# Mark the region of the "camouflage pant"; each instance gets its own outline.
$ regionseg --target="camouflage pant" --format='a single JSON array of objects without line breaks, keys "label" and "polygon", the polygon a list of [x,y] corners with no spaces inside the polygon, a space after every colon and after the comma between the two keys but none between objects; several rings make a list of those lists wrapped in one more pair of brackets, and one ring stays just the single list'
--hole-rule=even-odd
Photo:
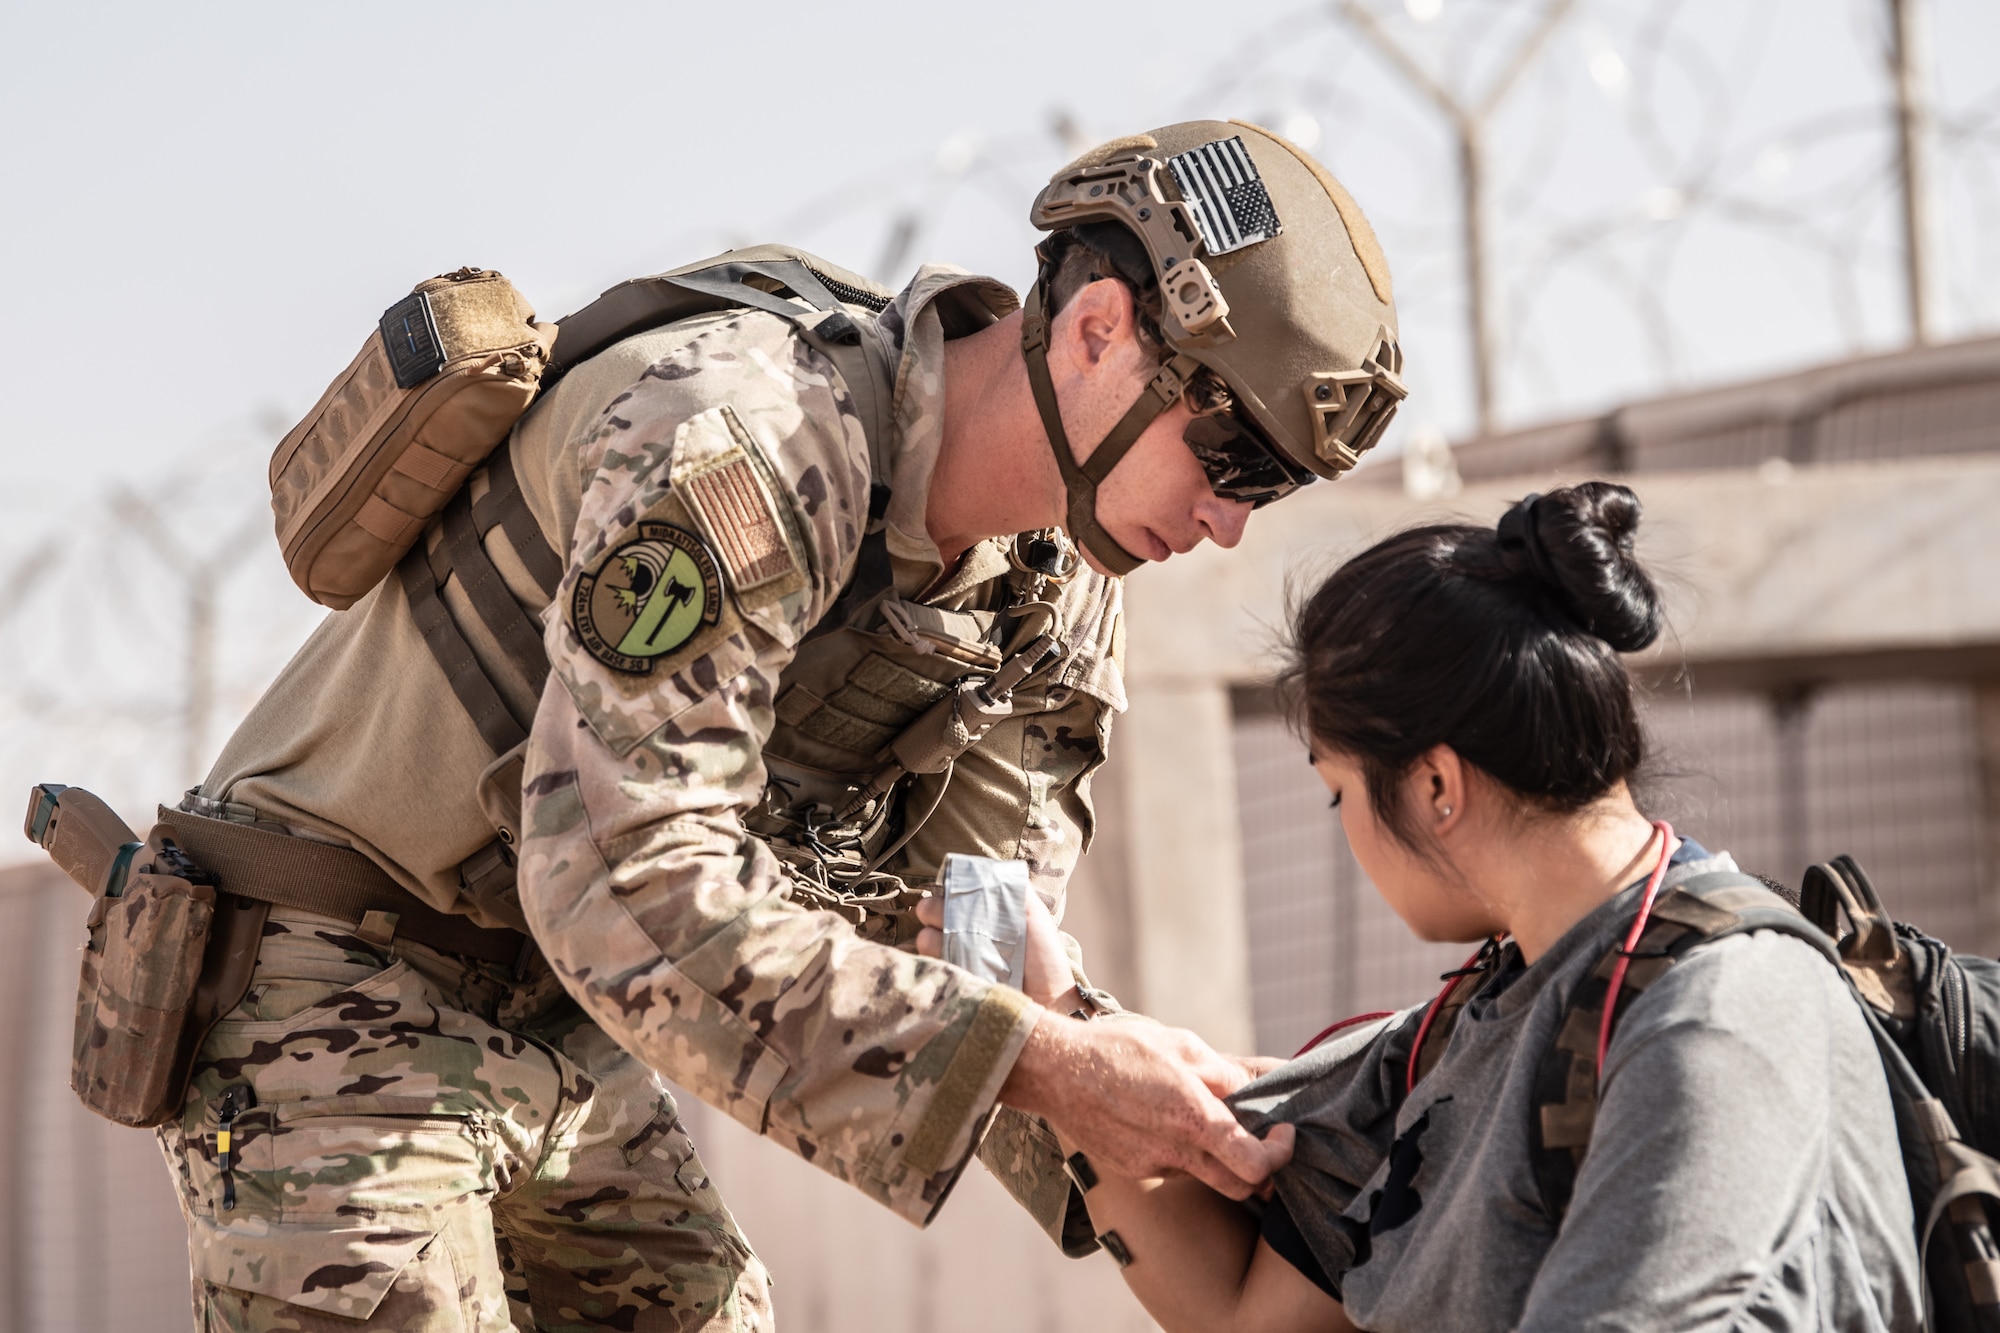
[{"label": "camouflage pant", "polygon": [[[518,985],[508,969],[398,943],[391,958],[324,917],[274,910],[249,996],[206,1042],[182,1119],[160,1131],[188,1223],[198,1327],[206,1333],[270,1330],[715,1330],[764,1329],[772,1325],[767,1275],[719,1199],[658,1080],[585,1017],[542,966]],[[233,1170],[221,1172],[216,1142],[227,1095],[242,1103],[246,1084],[255,1102],[233,1120]]]}]

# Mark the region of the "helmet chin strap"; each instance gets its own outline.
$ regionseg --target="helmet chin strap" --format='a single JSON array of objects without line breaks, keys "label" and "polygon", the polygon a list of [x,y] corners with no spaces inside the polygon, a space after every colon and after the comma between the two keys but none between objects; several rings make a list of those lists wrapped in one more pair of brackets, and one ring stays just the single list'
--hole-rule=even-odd
[{"label": "helmet chin strap", "polygon": [[1049,322],[1045,312],[1045,284],[1039,279],[1028,294],[1023,315],[1023,351],[1031,390],[1067,492],[1066,530],[1111,574],[1122,577],[1146,561],[1125,550],[1099,523],[1095,514],[1097,489],[1153,421],[1177,400],[1199,363],[1192,357],[1178,353],[1161,366],[1151,382],[1085,461],[1079,465],[1064,428],[1047,363]]}]

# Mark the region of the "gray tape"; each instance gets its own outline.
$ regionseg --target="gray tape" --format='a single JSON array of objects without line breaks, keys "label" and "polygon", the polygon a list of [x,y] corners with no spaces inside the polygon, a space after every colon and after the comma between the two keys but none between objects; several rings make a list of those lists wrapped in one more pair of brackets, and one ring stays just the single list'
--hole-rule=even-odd
[{"label": "gray tape", "polygon": [[1026,939],[1027,894],[1031,892],[1026,862],[951,853],[946,857],[940,879],[945,909],[943,957],[947,961],[979,976],[1020,989],[1023,979]]}]

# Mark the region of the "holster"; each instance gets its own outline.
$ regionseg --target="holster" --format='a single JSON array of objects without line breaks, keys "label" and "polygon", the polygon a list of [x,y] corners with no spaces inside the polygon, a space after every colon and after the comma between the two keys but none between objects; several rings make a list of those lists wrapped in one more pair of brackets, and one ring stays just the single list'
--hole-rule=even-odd
[{"label": "holster", "polygon": [[93,896],[79,978],[73,1035],[72,1087],[88,1110],[122,1125],[151,1128],[180,1114],[199,1049],[216,1022],[240,1003],[250,984],[270,904],[217,891],[215,878],[183,853],[169,825],[157,824],[143,844],[101,800],[84,791],[48,784],[31,792],[26,832]]}]

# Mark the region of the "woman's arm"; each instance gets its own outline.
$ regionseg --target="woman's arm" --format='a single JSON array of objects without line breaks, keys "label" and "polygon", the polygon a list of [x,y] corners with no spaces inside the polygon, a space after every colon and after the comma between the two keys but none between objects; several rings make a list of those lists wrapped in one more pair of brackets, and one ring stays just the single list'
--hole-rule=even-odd
[{"label": "woman's arm", "polygon": [[[1322,1330],[1344,1333],[1354,1329],[1337,1302],[1261,1239],[1257,1221],[1248,1210],[1191,1179],[1131,1181],[1104,1174],[1085,1198],[1098,1233],[1115,1232],[1119,1246],[1131,1261],[1121,1271],[1129,1288],[1166,1332],[1299,1333]],[[1291,1125],[1275,1126],[1271,1136],[1292,1135]]]},{"label": "woman's arm", "polygon": [[[1084,1196],[1097,1235],[1116,1232],[1126,1283],[1166,1333],[1353,1333],[1338,1302],[1260,1239],[1257,1219],[1243,1207],[1192,1178],[1133,1180],[1105,1171]],[[1037,894],[1028,894],[1028,943],[1023,985],[1030,997],[1058,1014],[1080,1004],[1054,921]],[[918,952],[935,957],[942,954],[943,903],[934,897],[918,905],[917,914],[925,926],[917,941]],[[1266,1137],[1289,1152],[1295,1127],[1278,1123]],[[1063,1137],[1060,1148],[1067,1158],[1078,1152],[1077,1145]]]}]

